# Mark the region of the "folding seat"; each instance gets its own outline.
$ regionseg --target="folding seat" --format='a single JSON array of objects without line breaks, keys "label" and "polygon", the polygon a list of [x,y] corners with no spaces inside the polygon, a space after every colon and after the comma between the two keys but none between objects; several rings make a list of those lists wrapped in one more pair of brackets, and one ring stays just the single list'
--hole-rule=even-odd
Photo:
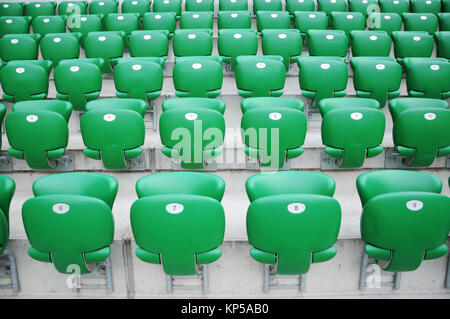
[{"label": "folding seat", "polygon": [[450,197],[440,194],[443,185],[439,178],[431,174],[413,171],[397,170],[383,170],[370,172],[362,174],[357,179],[356,184],[363,206],[361,218],[361,237],[364,243],[364,251],[370,257],[376,260],[378,264],[384,271],[397,272],[413,271],[419,267],[423,260],[430,260],[444,256],[448,251],[446,244],[449,231],[450,217],[448,213],[450,209]]},{"label": "folding seat", "polygon": [[0,16],[22,16],[24,15],[24,11],[25,3],[23,2],[3,2],[0,6]]},{"label": "folding seat", "polygon": [[441,10],[441,0],[410,0],[411,6],[411,12],[416,13],[431,13],[436,15],[437,14],[442,11]]},{"label": "folding seat", "polygon": [[7,101],[15,103],[20,101],[45,99],[48,93],[49,81],[49,76],[52,66],[51,61],[45,60],[17,60],[15,61],[11,61],[4,65],[0,69],[0,80],[3,91],[3,99]]},{"label": "folding seat", "polygon": [[57,167],[55,161],[65,153],[68,141],[68,123],[72,110],[72,105],[68,102],[53,100],[41,100],[39,101],[25,101],[14,104],[12,112],[7,115],[5,122],[5,126],[8,139],[10,146],[8,153],[13,157],[20,159],[24,159],[29,167],[33,169],[51,169]]},{"label": "folding seat", "polygon": [[154,0],[153,3],[153,12],[161,13],[164,12],[174,12],[178,19],[181,15],[182,7],[182,0]]},{"label": "folding seat", "polygon": [[388,57],[390,53],[392,40],[386,31],[363,31],[355,30],[350,32],[350,36],[352,40],[352,54],[354,57],[361,56],[383,56]]},{"label": "folding seat", "polygon": [[359,12],[363,14],[365,18],[366,18],[372,14],[372,13],[379,12],[379,9],[378,0],[348,0],[348,8],[349,12]]},{"label": "folding seat", "polygon": [[22,219],[27,236],[31,246],[28,251],[29,256],[40,262],[53,263],[57,271],[64,274],[72,274],[75,268],[82,274],[91,273],[94,265],[107,259],[110,254],[110,246],[113,242],[114,234],[114,220],[112,212],[112,206],[118,190],[118,184],[115,178],[105,174],[81,172],[48,175],[38,178],[33,184],[33,192],[35,197],[27,200],[22,207]]},{"label": "folding seat", "polygon": [[220,112],[222,114],[224,114],[226,106],[222,100],[216,99],[201,98],[189,97],[184,98],[180,97],[178,98],[169,98],[163,101],[162,105],[161,105],[163,112],[172,109],[178,109],[181,107],[187,107],[185,108],[194,107],[198,107],[210,109]]},{"label": "folding seat", "polygon": [[403,22],[401,16],[396,13],[376,13],[371,15],[367,24],[369,30],[380,31],[384,31],[391,35],[395,31],[401,31]]},{"label": "folding seat", "polygon": [[104,23],[107,31],[120,31],[124,32],[127,36],[131,34],[133,30],[134,31],[139,29],[140,27],[139,14],[135,13],[122,13],[118,14],[110,14],[104,18]]},{"label": "folding seat", "polygon": [[81,15],[79,21],[79,25],[73,25],[68,27],[71,33],[81,33],[81,37],[80,42],[81,47],[84,48],[85,39],[90,32],[99,32],[103,30],[103,16],[99,15],[95,15],[91,14],[92,15]]},{"label": "folding seat", "polygon": [[219,11],[248,11],[249,9],[247,0],[219,0]]},{"label": "folding seat", "polygon": [[256,14],[257,22],[257,27],[258,33],[265,29],[290,29],[291,23],[291,17],[287,11],[261,11]]},{"label": "folding seat", "polygon": [[250,29],[252,25],[251,16],[250,11],[219,11],[217,21],[218,29]]},{"label": "folding seat", "polygon": [[50,16],[55,14],[56,6],[57,8],[57,3],[53,1],[41,1],[37,2],[33,1],[34,2],[30,2],[25,5],[25,16],[29,16],[33,19],[34,19],[38,16]]},{"label": "folding seat", "polygon": [[151,0],[123,0],[121,4],[121,12],[124,13],[135,13],[139,14],[139,17],[143,17],[144,13],[150,12]]},{"label": "folding seat", "polygon": [[314,0],[286,0],[286,11],[288,11],[291,16],[294,16],[296,11],[315,11],[315,4]]},{"label": "folding seat", "polygon": [[7,34],[25,34],[29,33],[30,25],[31,21],[31,17],[25,16],[0,16],[0,38]]},{"label": "folding seat", "polygon": [[438,20],[437,16],[431,13],[404,13],[403,16],[404,23],[404,27],[405,31],[425,31],[431,34],[437,31],[438,25]]},{"label": "folding seat", "polygon": [[[31,24],[33,32],[41,35],[42,37],[49,33],[62,33],[66,32],[66,16],[55,16],[49,15],[51,16],[38,16],[34,18]],[[72,32],[77,32],[74,30],[69,30]]]},{"label": "folding seat", "polygon": [[180,29],[211,29],[212,31],[213,25],[213,12],[182,12],[180,20]]},{"label": "folding seat", "polygon": [[[139,179],[136,184],[136,189],[139,199],[132,204],[130,216],[132,230],[137,245],[136,256],[144,262],[154,264],[161,264],[166,275],[173,276],[195,275],[207,265],[219,259],[222,253],[219,247],[222,245],[225,231],[225,219],[224,210],[220,202],[225,189],[225,183],[221,177],[211,174],[195,172],[172,172],[147,175]],[[155,187],[156,183],[160,187]]]},{"label": "folding seat", "polygon": [[8,244],[9,238],[9,213],[10,203],[14,194],[15,190],[15,183],[13,179],[7,176],[0,175],[0,256],[6,248]]},{"label": "folding seat", "polygon": [[341,30],[316,30],[312,29],[307,31],[307,43],[310,56],[330,56],[346,58],[347,54],[349,45],[349,41],[347,36],[345,32]]},{"label": "folding seat", "polygon": [[286,75],[286,70],[281,56],[240,56],[236,58],[237,64],[235,74],[236,85],[238,89],[238,94],[244,98],[253,97],[267,97],[271,96],[278,97],[282,95],[285,83]]},{"label": "folding seat", "polygon": [[253,3],[253,9],[254,15],[257,15],[258,11],[282,11],[282,1],[280,0],[254,0]]},{"label": "folding seat", "polygon": [[450,60],[450,32],[448,31],[444,31],[440,32],[436,32],[434,36],[435,36],[436,43],[437,49],[436,53],[437,57],[444,58]]},{"label": "folding seat", "polygon": [[244,99],[242,103],[243,116],[241,122],[241,136],[246,155],[257,159],[260,166],[275,169],[280,169],[284,167],[286,161],[299,156],[303,154],[304,150],[302,146],[305,140],[307,128],[307,121],[304,112],[304,106],[303,102],[297,99],[276,97],[258,97],[254,98]]},{"label": "folding seat", "polygon": [[366,20],[363,14],[359,12],[332,12],[330,18],[331,16],[331,23],[332,29],[337,30],[343,30],[346,34],[349,38],[351,31],[356,30],[365,30]]},{"label": "folding seat", "polygon": [[393,120],[393,137],[395,148],[400,155],[405,157],[403,164],[407,166],[416,167],[424,167],[429,166],[435,161],[436,157],[447,156],[450,152],[450,112],[448,103],[442,100],[430,98],[399,98],[389,101],[389,107]]},{"label": "folding seat", "polygon": [[214,12],[214,0],[186,0],[185,3],[185,11],[189,11],[200,12],[205,11]]},{"label": "folding seat", "polygon": [[311,106],[315,107],[322,99],[327,98],[342,97],[346,95],[346,89],[348,78],[348,69],[346,63],[337,58],[327,57],[298,57],[299,75],[299,83],[302,93],[307,99],[311,100]]},{"label": "folding seat", "polygon": [[298,11],[294,13],[295,21],[295,27],[301,32],[302,38],[305,38],[308,31],[312,29],[321,30],[326,30],[328,27],[328,17],[325,12],[317,11]]},{"label": "folding seat", "polygon": [[376,99],[379,103],[380,107],[384,107],[388,99],[392,99],[400,95],[400,88],[402,76],[402,66],[393,58],[385,57],[381,58],[369,57],[355,57],[350,60],[353,71],[353,82],[356,93],[359,97]]},{"label": "folding seat", "polygon": [[196,107],[192,107],[194,106],[174,108],[164,111],[161,115],[159,120],[160,136],[163,146],[161,152],[166,156],[180,163],[182,169],[203,169],[205,160],[210,160],[222,153],[222,146],[225,134],[225,121],[223,115],[218,111],[211,108],[204,107],[200,104]]},{"label": "folding seat", "polygon": [[430,57],[432,53],[434,45],[434,41],[433,36],[425,32],[405,32],[407,31],[397,32],[397,31],[392,33],[392,37],[394,45],[394,54],[399,62],[403,62],[403,59],[409,57]]},{"label": "folding seat", "polygon": [[218,31],[218,38],[217,42],[219,55],[223,57],[225,63],[230,64],[230,68],[233,72],[236,67],[236,57],[243,55],[256,55],[258,50],[258,39],[257,35],[256,30],[252,29],[223,29]]},{"label": "folding seat", "polygon": [[146,13],[142,19],[142,24],[143,30],[167,30],[169,34],[169,37],[172,37],[176,28],[176,14],[173,12],[163,12],[157,13],[151,12],[153,13]]},{"label": "folding seat", "polygon": [[442,0],[442,12],[450,12],[450,0]]},{"label": "folding seat", "polygon": [[327,15],[330,15],[332,11],[333,12],[346,12],[347,10],[347,4],[346,0],[317,0],[318,6],[318,11],[322,11],[326,12]]},{"label": "folding seat", "polygon": [[87,157],[102,161],[103,164],[106,169],[127,169],[128,165],[127,161],[137,157],[142,153],[142,147],[144,143],[145,135],[145,127],[143,118],[147,109],[146,102],[139,99],[102,99],[87,103],[86,107],[86,111],[81,118],[80,124],[83,141],[86,147],[83,152]]},{"label": "folding seat", "polygon": [[88,7],[89,15],[91,15],[100,14],[104,16],[106,16],[109,14],[114,13],[118,13],[118,9],[119,1],[117,0],[92,0],[89,4],[89,9]]},{"label": "folding seat", "polygon": [[71,102],[74,110],[80,111],[84,111],[87,102],[99,97],[102,86],[102,75],[101,71],[104,60],[100,58],[89,58],[87,59],[77,59],[63,60],[55,67],[54,74],[54,80],[57,93],[56,97],[61,100],[65,100]]},{"label": "folding seat", "polygon": [[0,56],[1,60],[6,62],[14,60],[38,60],[38,45],[40,38],[40,34],[8,34],[0,38]]},{"label": "folding seat", "polygon": [[442,31],[450,31],[450,13],[439,13],[437,14],[439,21],[439,30]]},{"label": "folding seat", "polygon": [[175,30],[172,43],[174,55],[178,57],[183,56],[208,56],[212,54],[213,44],[212,34],[212,30],[193,30],[186,29],[182,30]]},{"label": "folding seat", "polygon": [[169,40],[168,39],[169,34],[167,30],[148,30],[143,31],[133,31],[131,35],[128,37],[129,43],[129,48],[130,56],[135,57],[167,57],[168,53]]},{"label": "folding seat", "polygon": [[[0,103],[0,126],[4,125],[3,124],[3,120],[6,113],[6,106],[2,103]],[[0,150],[2,145],[1,142],[2,144],[1,139],[0,137],[0,139]],[[1,251],[0,253],[1,255]]]},{"label": "folding seat", "polygon": [[68,0],[70,1],[60,1],[58,5],[57,12],[58,10],[58,15],[64,15],[70,17],[68,16],[75,15],[83,15],[87,14],[88,1],[82,1],[78,0],[74,1]]},{"label": "folding seat", "polygon": [[85,54],[87,58],[102,58],[104,62],[102,69],[102,73],[112,73],[111,59],[123,57],[124,47],[124,40],[126,37],[125,33],[121,31],[110,31],[108,32],[90,32],[87,36],[85,40]]},{"label": "folding seat", "polygon": [[350,98],[332,98],[320,100],[319,109],[322,116],[322,121],[321,132],[322,142],[325,146],[325,153],[336,159],[336,165],[341,168],[355,168],[360,167],[364,164],[365,158],[377,156],[383,152],[383,148],[381,145],[384,135],[385,127],[385,118],[384,113],[380,110],[380,105],[375,99],[361,98]]},{"label": "folding seat", "polygon": [[59,33],[57,34],[48,34],[41,39],[40,44],[40,48],[42,55],[43,59],[49,60],[53,62],[53,67],[56,67],[61,60],[70,59],[77,59],[80,54],[80,46],[79,42],[81,37],[81,33]]},{"label": "folding seat", "polygon": [[299,31],[295,29],[284,29],[280,30],[272,29],[266,29],[262,31],[262,50],[264,55],[278,55],[283,57],[283,61],[285,65],[286,70],[288,71],[290,67],[290,64],[295,62],[297,57],[301,55],[302,49],[302,39]]},{"label": "folding seat", "polygon": [[222,59],[219,57],[214,57],[210,59],[207,59],[203,57],[187,57],[183,58],[177,58],[173,70],[173,81],[177,96],[182,97],[203,97],[214,98],[220,95],[223,81]]},{"label": "folding seat", "polygon": [[446,99],[450,98],[450,64],[447,59],[437,58],[408,58],[404,60],[406,76],[406,82],[409,95],[416,97],[420,97],[440,99]]},{"label": "folding seat", "polygon": [[327,175],[313,172],[282,171],[252,175],[246,182],[246,191],[251,203],[247,210],[246,225],[249,242],[252,247],[250,253],[251,257],[261,263],[265,264],[265,273],[270,276],[269,264],[278,275],[296,275],[305,274],[309,271],[311,264],[328,261],[336,255],[337,251],[333,245],[336,243],[341,223],[341,209],[338,201],[332,198],[335,188],[335,181]]},{"label": "folding seat", "polygon": [[380,7],[381,12],[386,13],[396,13],[400,15],[409,12],[410,3],[409,0],[378,0]]}]

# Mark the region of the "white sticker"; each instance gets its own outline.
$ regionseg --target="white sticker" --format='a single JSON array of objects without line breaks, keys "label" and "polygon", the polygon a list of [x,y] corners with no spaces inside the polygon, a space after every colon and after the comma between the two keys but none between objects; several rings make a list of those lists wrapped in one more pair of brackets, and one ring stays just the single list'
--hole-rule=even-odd
[{"label": "white sticker", "polygon": [[12,39],[11,42],[12,44],[16,44],[20,41],[17,39]]},{"label": "white sticker", "polygon": [[132,1],[132,5],[137,5],[139,3],[136,1]]},{"label": "white sticker", "polygon": [[260,63],[256,63],[256,67],[260,69],[262,69],[266,67],[266,64],[262,62],[258,62]]},{"label": "white sticker", "polygon": [[73,5],[73,3],[68,3],[68,7],[72,7]]},{"label": "white sticker", "polygon": [[36,9],[37,8],[40,8],[41,6],[41,4],[35,4]]},{"label": "white sticker", "polygon": [[54,212],[58,214],[65,214],[70,211],[70,206],[66,204],[62,203],[57,203],[52,206],[53,213]]},{"label": "white sticker", "polygon": [[78,72],[79,70],[79,66],[72,66],[71,68],[70,66],[70,71],[74,72]]},{"label": "white sticker", "polygon": [[195,39],[196,37],[196,35],[194,34],[189,34],[188,37],[190,39]]},{"label": "white sticker", "polygon": [[146,40],[150,40],[151,39],[151,35],[144,35],[143,39],[144,38]]},{"label": "white sticker", "polygon": [[418,200],[411,200],[406,203],[406,207],[411,211],[418,211],[422,209],[423,207],[423,202]]},{"label": "white sticker", "polygon": [[326,70],[330,68],[330,64],[326,63],[324,63],[320,65],[321,68],[325,70]]},{"label": "white sticker", "polygon": [[7,24],[11,24],[13,22],[12,19],[7,19],[6,22]]},{"label": "white sticker", "polygon": [[367,4],[369,2],[367,0],[363,0],[362,2],[363,4]]},{"label": "white sticker", "polygon": [[25,72],[25,68],[16,68],[16,73],[17,73],[21,74]]},{"label": "white sticker", "polygon": [[281,113],[275,112],[269,114],[269,118],[272,120],[278,120],[282,118],[282,117]]},{"label": "white sticker", "polygon": [[232,12],[231,17],[234,18],[238,17],[238,14],[234,13],[233,14]]},{"label": "white sticker", "polygon": [[199,69],[203,66],[202,65],[201,63],[194,63],[193,65],[192,63],[192,68],[195,69]]},{"label": "white sticker", "polygon": [[100,7],[101,6],[104,6],[104,2],[99,2]]},{"label": "white sticker", "polygon": [[432,1],[428,0],[426,1],[426,5],[427,3],[428,5],[432,3]]},{"label": "white sticker", "polygon": [[330,3],[336,3],[336,0],[330,0]]},{"label": "white sticker", "polygon": [[385,15],[384,18],[386,20],[390,20],[391,18],[391,16],[389,15]]},{"label": "white sticker", "polygon": [[281,39],[284,39],[288,36],[286,34],[282,33],[280,34],[279,35],[280,40]]},{"label": "white sticker", "polygon": [[436,71],[440,69],[440,66],[438,65],[431,65],[430,68],[431,70]]},{"label": "white sticker", "polygon": [[202,3],[202,0],[196,0],[197,3]]},{"label": "white sticker", "polygon": [[423,20],[427,20],[427,16],[421,16],[420,19]]},{"label": "white sticker", "polygon": [[330,40],[334,39],[334,36],[330,34],[326,36],[326,39]]},{"label": "white sticker", "polygon": [[399,4],[399,1],[395,0],[393,3],[396,5]]},{"label": "white sticker", "polygon": [[302,203],[292,203],[287,206],[288,211],[293,214],[298,214],[302,213],[306,210],[306,206]]},{"label": "white sticker", "polygon": [[173,203],[166,205],[166,211],[171,214],[177,214],[181,213],[184,209],[184,206],[182,204],[176,203]]},{"label": "white sticker", "polygon": [[270,0],[265,0],[266,3],[270,3],[272,1]]},{"label": "white sticker", "polygon": [[414,36],[413,39],[415,41],[420,41],[421,39],[421,37],[419,36]]},{"label": "white sticker", "polygon": [[236,3],[237,0],[232,0],[229,2],[233,3]]},{"label": "white sticker", "polygon": [[105,121],[110,122],[114,121],[116,119],[116,115],[112,114],[105,114],[103,118],[104,118]]},{"label": "white sticker", "polygon": [[162,16],[158,14],[159,15],[155,15],[155,19],[159,20],[160,18],[161,20]]},{"label": "white sticker", "polygon": [[273,13],[274,14],[271,14],[272,19],[273,18],[277,18],[278,15]]},{"label": "white sticker", "polygon": [[104,36],[100,36],[99,35],[98,40],[102,42],[106,40],[106,37]]},{"label": "white sticker", "polygon": [[38,120],[38,116],[36,115],[28,115],[26,118],[27,121],[31,123],[33,123],[37,121]]},{"label": "white sticker", "polygon": [[61,38],[57,37],[53,39],[53,42],[57,43],[61,42]]},{"label": "white sticker", "polygon": [[385,65],[383,64],[377,64],[376,67],[376,69],[380,70],[384,70],[385,69]]},{"label": "white sticker", "polygon": [[305,1],[303,0],[298,0],[299,3],[303,3]]},{"label": "white sticker", "polygon": [[359,120],[363,118],[363,114],[358,112],[355,112],[351,114],[351,118],[354,120]]},{"label": "white sticker", "polygon": [[234,36],[234,38],[238,39],[242,38],[242,35],[238,33],[235,33]]},{"label": "white sticker", "polygon": [[355,17],[352,15],[347,15],[346,18],[348,19],[352,19]]},{"label": "white sticker", "polygon": [[186,113],[185,116],[186,119],[189,120],[194,120],[198,118],[198,115],[195,113]]},{"label": "white sticker", "polygon": [[379,38],[378,37],[374,35],[373,35],[369,37],[370,40],[375,41]]},{"label": "white sticker", "polygon": [[9,6],[9,4],[4,4],[3,6],[4,8],[8,8]]},{"label": "white sticker", "polygon": [[199,18],[199,14],[194,14],[191,16],[195,19],[198,19]]},{"label": "white sticker", "polygon": [[119,16],[118,15],[117,20],[123,20],[124,18],[124,16]]},{"label": "white sticker", "polygon": [[48,23],[50,20],[47,18],[43,19],[44,24],[45,23]]},{"label": "white sticker", "polygon": [[424,113],[424,118],[427,120],[432,120],[436,119],[436,114],[434,113],[426,113],[425,115]]},{"label": "white sticker", "polygon": [[80,20],[84,22],[87,21],[87,17],[81,17],[81,19]]},{"label": "white sticker", "polygon": [[136,64],[132,66],[132,69],[136,71],[143,69],[142,68],[142,66],[138,64]]},{"label": "white sticker", "polygon": [[316,18],[316,14],[309,14],[309,18],[313,18],[311,19]]},{"label": "white sticker", "polygon": [[171,2],[168,0],[164,0],[164,4],[169,4]]}]

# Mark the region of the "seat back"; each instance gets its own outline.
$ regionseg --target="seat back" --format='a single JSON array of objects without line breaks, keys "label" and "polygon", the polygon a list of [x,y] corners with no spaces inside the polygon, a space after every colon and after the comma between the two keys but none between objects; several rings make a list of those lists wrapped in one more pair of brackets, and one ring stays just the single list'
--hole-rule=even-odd
[{"label": "seat back", "polygon": [[103,30],[103,15],[99,14],[91,14],[87,15],[80,15],[80,19],[79,19],[78,23],[67,26],[69,30],[74,33],[81,33],[80,43],[81,47],[85,48],[85,42],[87,35],[91,32],[99,32]]},{"label": "seat back", "polygon": [[394,45],[394,51],[395,57],[402,61],[403,58],[408,57],[430,57],[434,46],[434,41],[433,37],[425,32],[408,32],[404,31],[402,32],[393,32],[392,34]]},{"label": "seat back", "polygon": [[376,56],[388,57],[390,53],[391,49],[391,43],[392,41],[389,35],[384,31],[360,31],[357,30],[349,32],[352,40],[352,53],[353,57],[362,56],[367,56],[371,57]]},{"label": "seat back", "polygon": [[85,40],[85,53],[87,58],[102,58],[104,62],[102,69],[102,73],[112,73],[111,59],[118,58],[123,56],[124,49],[124,45],[125,33],[121,31],[111,31],[107,32],[90,32],[87,36]]},{"label": "seat back", "polygon": [[55,10],[57,5],[56,2],[52,1],[32,1],[34,2],[30,2],[25,5],[25,16],[29,16],[33,19],[34,19],[39,16],[50,16],[55,14]]},{"label": "seat back", "polygon": [[182,0],[154,0],[153,3],[153,12],[159,12],[157,13],[166,12],[174,12],[178,18],[179,17],[180,17],[182,9]]},{"label": "seat back", "polygon": [[347,54],[347,50],[349,45],[349,41],[344,31],[340,30],[318,30],[312,29],[307,31],[307,39],[309,54],[311,56],[328,56],[345,57]]},{"label": "seat back", "polygon": [[411,11],[415,13],[431,13],[436,15],[437,14],[441,11],[441,1],[439,0],[411,0]]},{"label": "seat back", "polygon": [[61,60],[70,59],[77,59],[80,54],[80,46],[79,42],[81,37],[81,33],[60,33],[56,34],[48,34],[41,39],[40,44],[40,48],[42,55],[44,59],[52,61],[55,68]]},{"label": "seat back", "polygon": [[128,37],[129,41],[129,46],[130,56],[135,57],[160,57],[168,55],[168,51],[169,43],[168,38],[169,32],[166,30],[150,30],[148,31],[133,31],[131,35]]},{"label": "seat back", "polygon": [[314,11],[315,9],[315,4],[314,0],[306,0],[302,1],[294,0],[286,0],[286,11],[288,11],[290,15],[294,15],[297,10],[297,12],[308,11]]},{"label": "seat back", "polygon": [[0,16],[22,16],[24,15],[24,11],[25,3],[23,2],[3,2],[0,6]]},{"label": "seat back", "polygon": [[403,13],[402,16],[403,16],[404,26],[405,31],[423,31],[432,34],[437,31],[438,25],[438,19],[436,15],[432,13]]},{"label": "seat back", "polygon": [[13,60],[36,60],[38,57],[38,45],[40,36],[37,34],[9,34],[3,36],[0,40],[0,57],[2,61],[7,62]]},{"label": "seat back", "polygon": [[280,0],[254,0],[253,3],[253,11],[256,16],[259,11],[281,11],[282,9],[282,1]]},{"label": "seat back", "polygon": [[437,32],[435,33],[436,47],[436,56],[438,57],[445,58],[450,61],[450,30],[448,31],[443,31]]},{"label": "seat back", "polygon": [[225,61],[231,65],[231,70],[234,71],[236,67],[236,57],[243,55],[256,55],[258,50],[258,38],[255,29],[223,29],[218,31],[218,39],[217,41],[218,51],[220,55],[225,57],[229,57],[229,60],[225,59]]},{"label": "seat back", "polygon": [[87,12],[88,1],[82,1],[78,0],[76,1],[67,0],[59,2],[57,10],[58,11],[58,15],[63,15],[67,16],[79,14],[86,14]]},{"label": "seat back", "polygon": [[368,25],[367,25],[369,30],[380,31],[384,31],[391,35],[395,31],[401,31],[403,23],[402,18],[400,14],[388,11],[388,13],[374,13],[370,15]]},{"label": "seat back", "polygon": [[9,236],[9,211],[10,203],[14,194],[15,190],[15,183],[13,179],[7,176],[0,175],[0,255],[6,247],[8,242]]},{"label": "seat back", "polygon": [[268,55],[278,55],[283,57],[283,61],[286,69],[288,71],[290,67],[290,64],[294,62],[292,59],[293,58],[301,55],[302,47],[302,39],[299,31],[294,29],[287,30],[277,29],[266,29],[261,32],[262,36],[262,48],[263,54]]},{"label": "seat back", "polygon": [[350,35],[350,31],[357,30],[364,30],[366,25],[366,20],[364,14],[360,12],[331,12],[331,25],[333,29],[338,30],[343,30],[346,34],[348,38]]},{"label": "seat back", "polygon": [[410,4],[408,0],[378,0],[380,6],[381,12],[386,13],[396,13],[400,15],[406,12],[409,12],[409,8]]},{"label": "seat back", "polygon": [[174,32],[173,45],[173,51],[175,56],[208,56],[212,54],[213,43],[212,34],[212,30],[190,30],[187,29],[183,30],[177,30]]},{"label": "seat back", "polygon": [[372,13],[379,11],[378,0],[348,0],[348,6],[349,12],[359,12],[363,14],[365,18]]},{"label": "seat back", "polygon": [[248,11],[249,9],[247,0],[223,0],[219,1],[219,11]]},{"label": "seat back", "polygon": [[312,29],[319,30],[324,30],[328,28],[328,17],[325,12],[317,11],[297,11],[294,13],[295,21],[295,27],[301,32],[302,36],[305,36],[307,31]]},{"label": "seat back", "polygon": [[107,15],[104,19],[104,24],[107,31],[123,31],[128,35],[132,33],[132,31],[138,30],[140,28],[139,13],[114,13]]},{"label": "seat back", "polygon": [[318,6],[318,11],[325,11],[328,16],[333,12],[343,12],[347,11],[347,4],[346,0],[339,0],[333,1],[335,0],[317,0]]},{"label": "seat back", "polygon": [[214,12],[214,0],[199,0],[201,1],[193,0],[186,0],[185,5],[185,11],[190,11],[201,12],[203,11]]},{"label": "seat back", "polygon": [[7,34],[25,34],[29,33],[31,19],[30,17],[16,16],[0,16],[0,38]]},{"label": "seat back", "polygon": [[163,101],[162,105],[161,105],[163,112],[172,109],[178,109],[182,107],[190,108],[191,107],[196,107],[210,109],[220,112],[222,114],[224,114],[226,105],[222,100],[216,99],[202,98],[189,97],[185,98],[169,98]]},{"label": "seat back", "polygon": [[437,14],[439,21],[439,30],[442,31],[450,31],[450,12],[442,12]]},{"label": "seat back", "polygon": [[289,29],[291,22],[291,17],[287,11],[281,11],[281,8],[280,11],[259,11],[255,13],[257,20],[257,30],[260,32],[265,29]]},{"label": "seat back", "polygon": [[172,37],[176,27],[176,16],[175,12],[151,12],[145,13],[142,19],[142,24],[143,30],[165,30],[169,32],[170,37]]},{"label": "seat back", "polygon": [[252,21],[251,20],[251,15],[250,11],[219,11],[217,21],[218,29],[250,29]]},{"label": "seat back", "polygon": [[192,12],[186,11],[181,13],[180,22],[180,29],[213,29],[213,12],[206,11],[202,12]]},{"label": "seat back", "polygon": [[149,0],[123,0],[121,4],[121,12],[124,13],[135,13],[139,14],[139,17],[141,17],[146,13],[150,11],[151,1]]},{"label": "seat back", "polygon": [[[6,113],[7,109],[5,105],[6,104],[0,103],[0,126],[3,125],[3,120]],[[0,150],[2,145],[1,142],[1,138],[0,140]]]},{"label": "seat back", "polygon": [[[66,30],[66,22],[67,16],[61,16],[49,15],[47,16],[38,16],[34,18],[31,24],[33,32],[39,34],[43,37],[49,33],[64,33]],[[75,31],[70,31],[73,32]]]},{"label": "seat back", "polygon": [[97,14],[101,14],[105,16],[111,13],[117,13],[118,11],[118,7],[119,1],[117,0],[109,0],[105,1],[101,0],[94,0],[89,2],[89,14],[92,15]]}]

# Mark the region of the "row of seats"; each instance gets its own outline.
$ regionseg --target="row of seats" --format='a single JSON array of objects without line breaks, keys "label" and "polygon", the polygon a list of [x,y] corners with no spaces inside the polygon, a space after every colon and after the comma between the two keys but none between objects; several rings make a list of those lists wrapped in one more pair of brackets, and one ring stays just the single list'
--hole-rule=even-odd
[{"label": "row of seats", "polygon": [[[336,182],[326,174],[307,172],[285,171],[274,173],[264,173],[251,176],[245,184],[250,204],[247,211],[246,225],[251,257],[260,263],[274,265],[277,274],[295,275],[308,273],[312,263],[326,262],[337,254],[336,244],[341,224],[341,206],[333,197]],[[167,275],[195,275],[199,265],[209,264],[221,258],[225,227],[225,215],[221,202],[225,189],[225,181],[220,177],[212,174],[191,172],[155,173],[141,178],[136,183],[137,198],[130,210],[131,227],[137,245],[136,256],[144,262],[161,265]],[[446,242],[450,229],[450,198],[442,194],[442,181],[432,174],[410,171],[384,170],[361,174],[356,182],[363,209],[361,217],[361,238],[364,243],[364,251],[386,271],[399,272],[416,270],[423,261],[442,257],[449,251]],[[118,180],[105,174],[79,172],[50,175],[38,178],[33,184],[33,197],[22,205],[22,219],[30,246],[28,253],[35,260],[53,264],[60,273],[72,273],[74,265],[78,265],[81,274],[90,273],[93,265],[109,258],[114,232],[112,209],[118,188]],[[0,176],[0,227],[1,249],[5,249],[8,241],[8,208],[16,185],[10,177]]]},{"label": "row of seats", "polygon": [[[203,169],[205,162],[221,155],[225,134],[224,101],[204,98],[176,98],[165,100],[162,105],[163,112],[158,120],[163,154],[181,165],[182,169]],[[269,97],[243,99],[241,106],[243,114],[241,121],[241,135],[246,155],[257,159],[260,166],[276,169],[283,168],[287,160],[301,156],[307,131],[307,121],[302,100],[292,98]],[[106,169],[126,169],[131,159],[138,157],[142,153],[145,136],[144,115],[146,111],[146,102],[136,99],[101,99],[87,103],[86,111],[81,117],[81,133],[85,146],[84,153],[87,157],[102,161]],[[382,142],[385,130],[385,117],[377,100],[366,98],[333,98],[320,100],[319,107],[322,116],[321,137],[327,154],[336,159],[337,166],[343,168],[355,168],[363,165],[366,158],[377,156],[383,152]],[[50,100],[17,102],[13,107],[13,111],[6,116],[6,132],[10,147],[7,152],[15,158],[22,159],[33,169],[50,169],[56,166],[55,161],[65,154],[68,142],[68,122],[72,109],[70,102]],[[404,164],[413,167],[425,167],[431,165],[436,158],[450,154],[450,112],[448,103],[438,99],[416,98],[397,98],[388,102],[393,122],[393,138],[396,149],[400,155],[405,157]],[[1,104],[0,121],[4,116],[6,108]]]}]

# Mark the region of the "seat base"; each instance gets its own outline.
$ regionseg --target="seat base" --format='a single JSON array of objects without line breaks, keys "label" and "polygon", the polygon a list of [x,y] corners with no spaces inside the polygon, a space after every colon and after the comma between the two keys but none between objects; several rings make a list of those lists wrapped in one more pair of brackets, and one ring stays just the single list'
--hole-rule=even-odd
[{"label": "seat base", "polygon": [[[359,290],[363,291],[367,288],[372,288],[391,287],[396,290],[400,289],[401,277],[401,273],[397,272],[396,273],[388,272],[383,271],[374,259],[370,258],[363,249],[362,260],[361,265],[359,286]],[[381,278],[383,274],[390,274],[393,278],[393,282],[382,282]]]},{"label": "seat base", "polygon": [[0,285],[0,289],[12,289],[13,293],[18,293],[20,289],[19,285],[17,268],[16,261],[15,257],[12,251],[5,249],[0,256],[0,278],[10,278],[11,284]]},{"label": "seat base", "polygon": [[[199,265],[199,268],[197,274],[193,276],[176,276],[166,275],[166,285],[168,294],[172,294],[175,289],[182,290],[202,290],[203,293],[206,294],[209,292],[208,272],[208,268],[206,264],[204,265]],[[199,278],[201,281],[201,285],[181,285],[175,284],[175,281],[181,279],[185,279],[188,278]]]},{"label": "seat base", "polygon": [[[275,269],[273,265],[265,264],[264,269],[263,288],[265,293],[269,293],[271,289],[297,289],[301,292],[305,292],[306,288],[306,276],[305,274],[290,276],[292,275],[276,275]],[[298,280],[298,284],[272,284],[273,281],[278,282],[280,278],[290,278],[295,278]]]},{"label": "seat base", "polygon": [[[104,261],[97,264],[91,273],[82,276],[75,273],[68,276],[66,283],[67,287],[72,289],[74,293],[79,293],[81,289],[99,289],[106,288],[108,293],[113,293],[113,283],[110,256]],[[100,278],[105,278],[105,284],[90,284],[88,283],[90,279],[97,279]]]}]

